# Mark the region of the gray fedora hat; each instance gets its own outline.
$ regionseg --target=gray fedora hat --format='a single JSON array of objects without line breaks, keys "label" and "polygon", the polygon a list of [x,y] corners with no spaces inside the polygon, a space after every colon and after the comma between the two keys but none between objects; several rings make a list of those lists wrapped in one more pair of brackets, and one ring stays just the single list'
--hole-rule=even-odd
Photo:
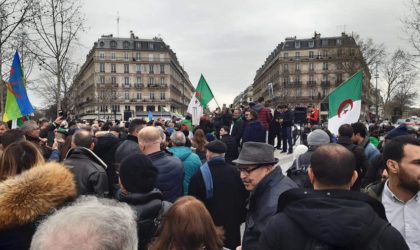
[{"label": "gray fedora hat", "polygon": [[247,165],[261,164],[265,164],[269,165],[278,163],[278,159],[274,157],[274,146],[264,143],[256,142],[245,142],[239,155],[238,159],[232,161],[233,163]]}]

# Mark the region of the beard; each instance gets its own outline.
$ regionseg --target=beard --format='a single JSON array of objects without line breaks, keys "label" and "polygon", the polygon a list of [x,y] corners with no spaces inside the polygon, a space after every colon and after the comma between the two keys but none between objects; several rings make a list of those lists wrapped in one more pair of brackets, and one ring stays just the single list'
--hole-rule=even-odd
[{"label": "beard", "polygon": [[407,172],[404,168],[400,168],[401,171],[400,172],[398,176],[400,181],[400,186],[414,194],[415,194],[420,191],[420,179],[419,179],[411,173]]}]

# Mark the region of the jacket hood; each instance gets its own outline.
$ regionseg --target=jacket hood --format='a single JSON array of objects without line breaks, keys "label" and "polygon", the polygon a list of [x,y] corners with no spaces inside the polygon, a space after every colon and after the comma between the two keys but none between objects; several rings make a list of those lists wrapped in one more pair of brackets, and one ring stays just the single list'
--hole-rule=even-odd
[{"label": "jacket hood", "polygon": [[2,230],[31,223],[40,218],[40,216],[46,215],[53,209],[64,204],[65,202],[73,200],[76,196],[76,188],[73,175],[64,165],[57,163],[47,163],[47,164],[34,167],[18,175],[9,178],[0,183],[0,230]]},{"label": "jacket hood", "polygon": [[257,103],[253,108],[257,113],[264,107],[263,104],[259,103]]},{"label": "jacket hood", "polygon": [[101,151],[106,150],[111,147],[120,142],[120,139],[110,135],[105,135],[107,136],[99,137],[98,138],[95,144],[95,149],[93,150]]},{"label": "jacket hood", "polygon": [[168,149],[174,156],[178,157],[181,161],[185,161],[192,153],[192,150],[189,148],[181,146],[176,146],[178,147],[173,147],[169,149]]},{"label": "jacket hood", "polygon": [[288,217],[302,228],[310,237],[337,247],[362,244],[368,241],[372,232],[379,229],[372,226],[373,222],[380,217],[386,220],[384,208],[379,202],[363,194],[344,190],[317,191],[300,189],[292,189],[281,195],[279,199],[279,210],[284,212]]}]

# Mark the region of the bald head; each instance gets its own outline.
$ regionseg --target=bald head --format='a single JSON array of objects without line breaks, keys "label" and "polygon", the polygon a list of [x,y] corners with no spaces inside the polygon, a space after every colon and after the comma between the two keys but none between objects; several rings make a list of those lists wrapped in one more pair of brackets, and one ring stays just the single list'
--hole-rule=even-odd
[{"label": "bald head", "polygon": [[[317,182],[325,187],[335,187],[342,186],[350,184],[351,187],[352,183],[353,174],[355,173],[356,162],[353,153],[344,147],[338,144],[327,144],[321,146],[315,150],[311,157],[311,164],[310,168]],[[356,177],[357,179],[357,172]]]},{"label": "bald head", "polygon": [[94,143],[93,138],[90,132],[86,130],[82,129],[80,129],[73,135],[72,140],[72,146],[75,147],[83,147],[91,149],[93,149],[93,147]]},{"label": "bald head", "polygon": [[175,131],[177,132],[172,133],[171,138],[171,140],[174,146],[185,146],[186,140],[186,138],[183,132],[179,131]]},{"label": "bald head", "polygon": [[155,127],[149,126],[144,128],[139,132],[138,137],[139,141],[143,143],[146,147],[149,145],[156,144],[160,144],[162,139],[161,137],[161,133],[159,129]]}]

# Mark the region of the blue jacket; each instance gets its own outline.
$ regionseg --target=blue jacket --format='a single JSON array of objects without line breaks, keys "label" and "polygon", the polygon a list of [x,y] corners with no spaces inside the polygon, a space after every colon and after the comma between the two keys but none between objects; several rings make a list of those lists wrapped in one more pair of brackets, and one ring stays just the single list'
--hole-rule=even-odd
[{"label": "blue jacket", "polygon": [[266,130],[259,121],[251,121],[253,122],[249,122],[245,125],[242,139],[242,143],[249,142],[247,141],[257,142],[261,142],[265,143],[266,135]]},{"label": "blue jacket", "polygon": [[173,153],[173,155],[181,160],[184,170],[185,174],[183,182],[183,185],[184,195],[188,195],[188,189],[191,177],[199,170],[201,165],[201,161],[198,155],[194,153],[193,153],[191,149],[183,146],[176,146],[178,147],[173,147],[168,149],[169,152]]},{"label": "blue jacket", "polygon": [[370,142],[369,137],[366,137],[362,144],[364,148],[364,152],[366,157],[369,162],[370,163],[372,164],[373,159],[375,159],[380,153],[378,149],[371,143]]},{"label": "blue jacket", "polygon": [[177,158],[170,155],[164,151],[159,151],[148,155],[149,159],[153,162],[153,164],[158,170],[158,176],[156,186],[163,193],[163,197],[165,201],[174,202],[175,200],[183,195],[183,188],[184,170],[182,166],[182,162]]}]

